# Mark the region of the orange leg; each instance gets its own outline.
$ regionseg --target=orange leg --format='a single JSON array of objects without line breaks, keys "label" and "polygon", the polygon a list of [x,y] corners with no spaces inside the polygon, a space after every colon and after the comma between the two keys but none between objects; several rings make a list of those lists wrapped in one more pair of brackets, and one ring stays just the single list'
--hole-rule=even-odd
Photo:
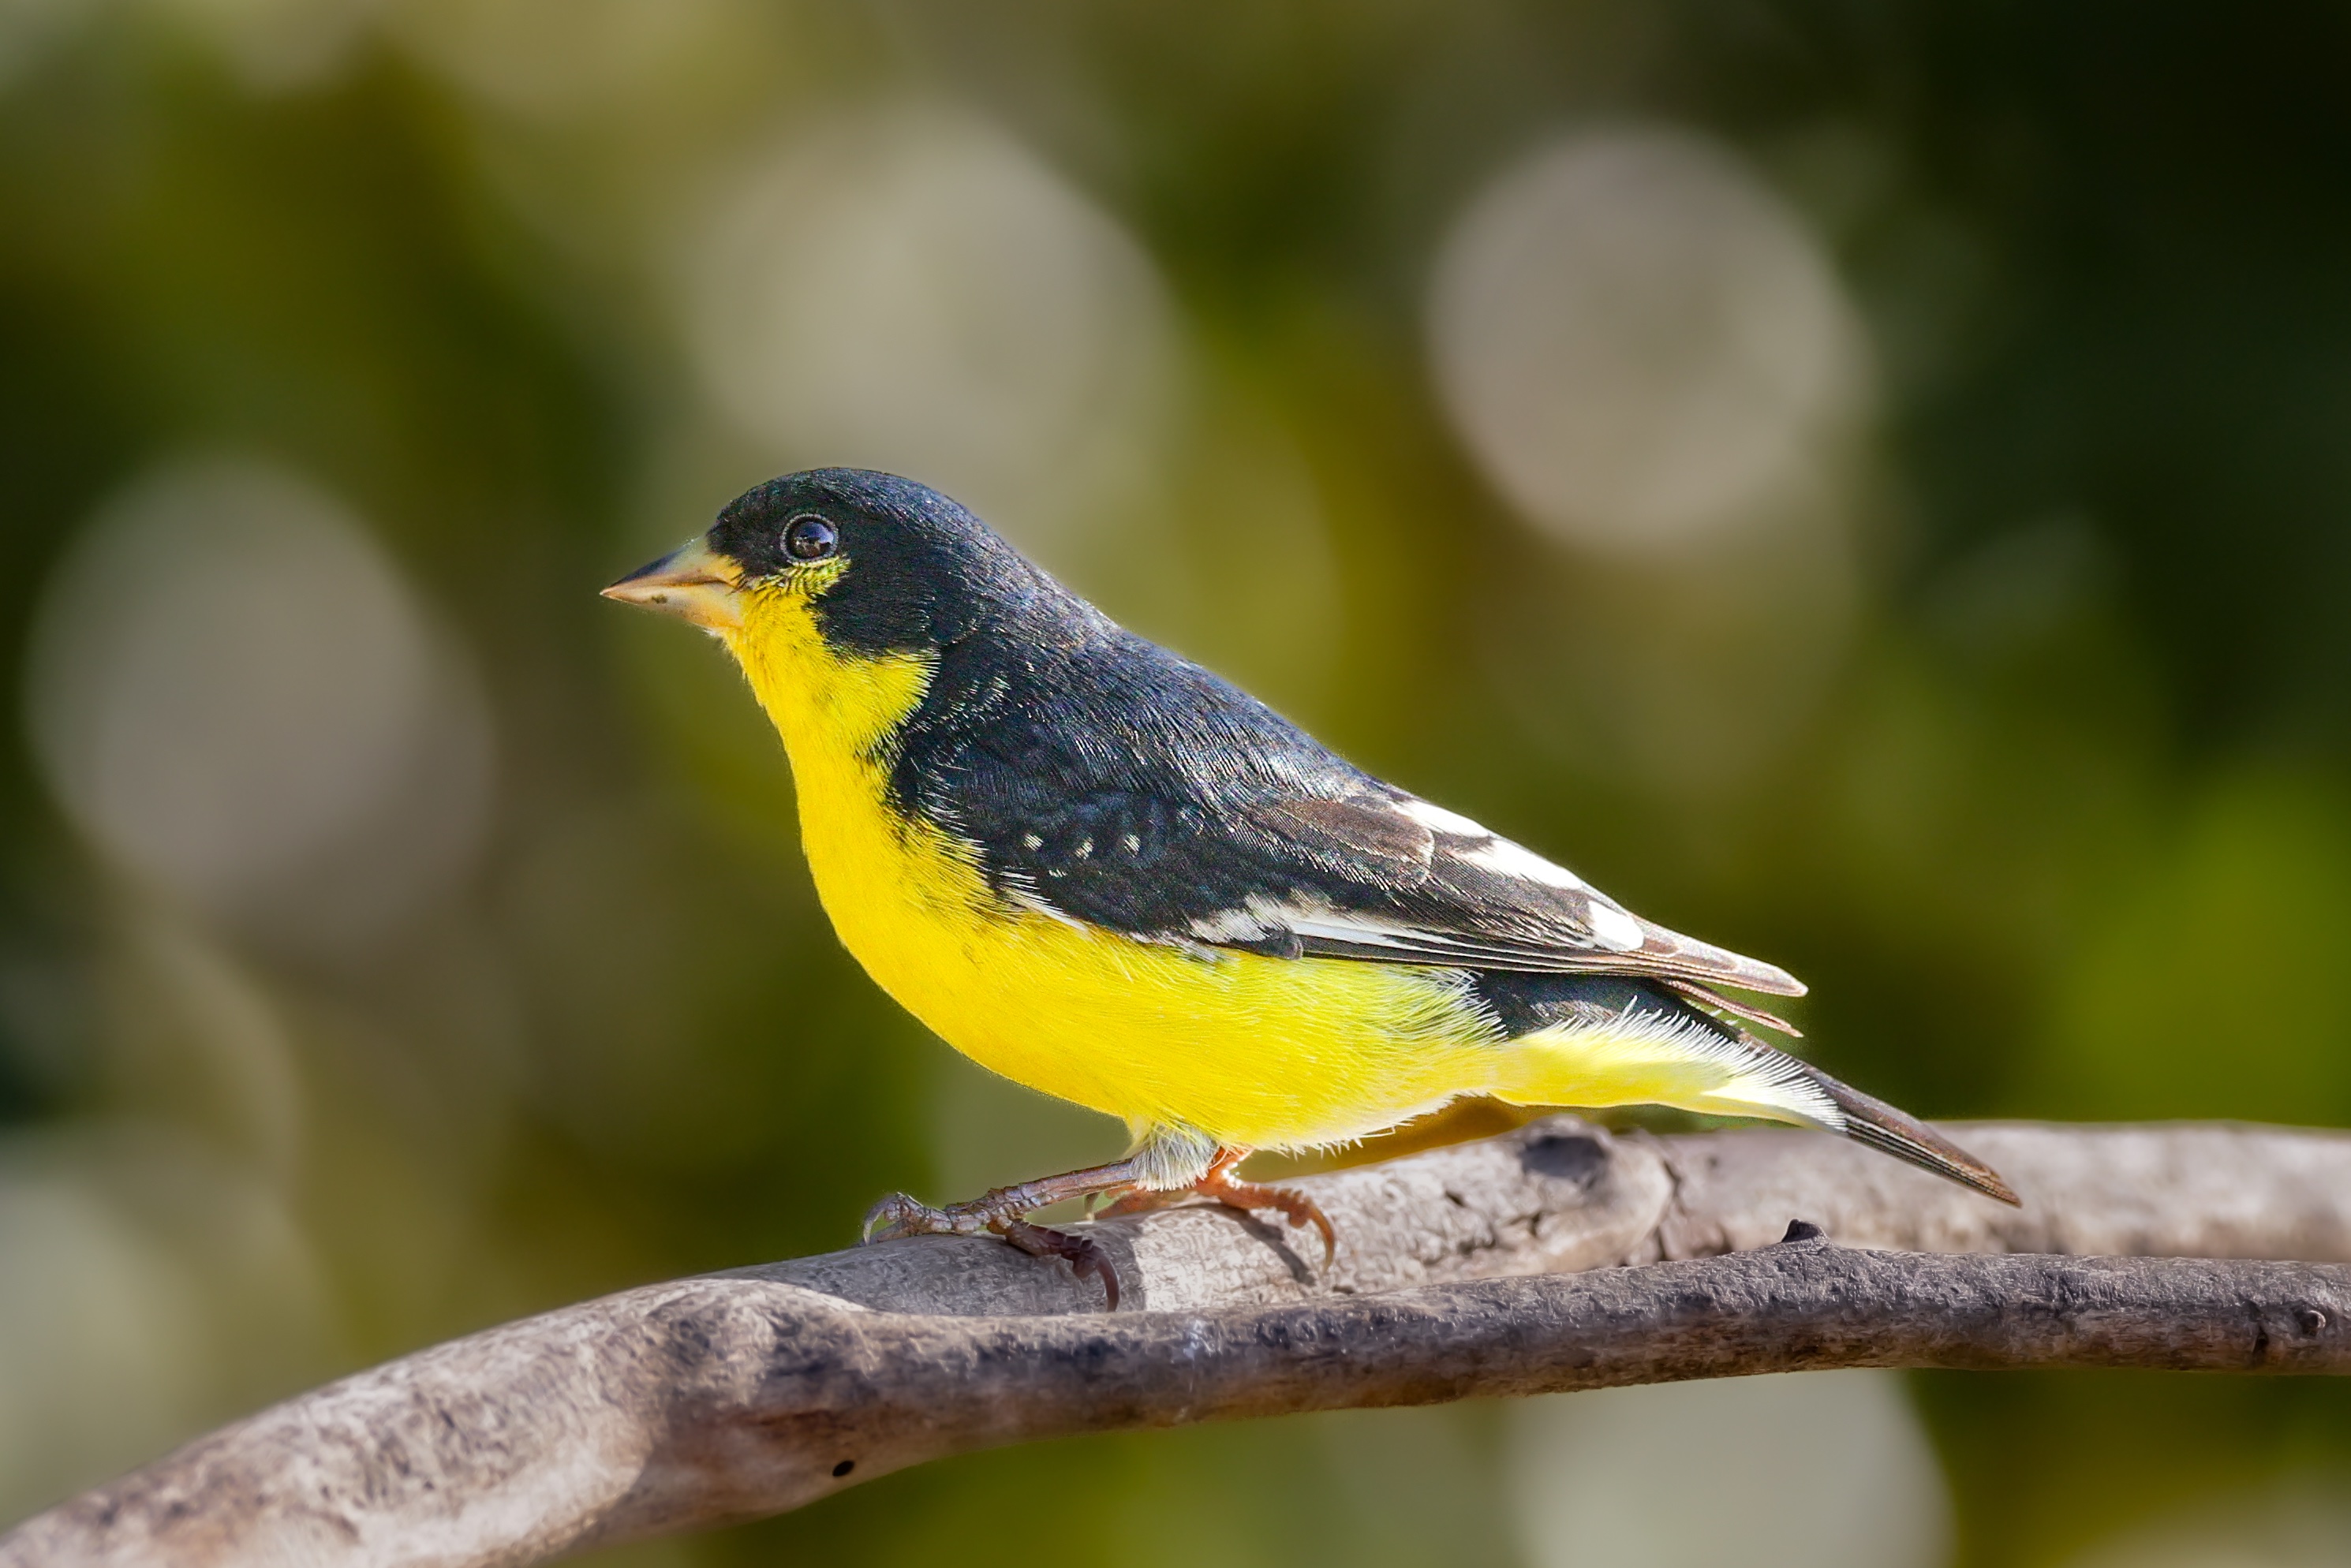
[{"label": "orange leg", "polygon": [[1335,1254],[1335,1229],[1329,1218],[1311,1198],[1293,1189],[1237,1180],[1231,1174],[1250,1151],[1228,1145],[1218,1149],[1207,1172],[1188,1187],[1163,1191],[1135,1190],[1126,1193],[1102,1212],[1113,1217],[1160,1207],[1191,1195],[1204,1197],[1243,1212],[1270,1209],[1283,1214],[1292,1227],[1312,1226],[1319,1231],[1324,1247],[1324,1264],[1327,1268]]}]

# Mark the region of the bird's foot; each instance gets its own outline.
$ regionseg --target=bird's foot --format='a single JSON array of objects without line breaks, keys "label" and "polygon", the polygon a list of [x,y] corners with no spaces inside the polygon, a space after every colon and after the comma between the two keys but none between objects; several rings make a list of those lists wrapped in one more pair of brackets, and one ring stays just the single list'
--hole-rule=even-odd
[{"label": "bird's foot", "polygon": [[1069,1262],[1074,1276],[1081,1280],[1091,1274],[1101,1281],[1105,1292],[1106,1311],[1116,1312],[1121,1298],[1121,1282],[1115,1267],[1105,1250],[1090,1239],[1015,1218],[1003,1221],[997,1230],[1005,1241],[1034,1258],[1058,1257]]},{"label": "bird's foot", "polygon": [[1328,1217],[1313,1200],[1293,1188],[1252,1183],[1228,1181],[1207,1194],[1224,1205],[1246,1211],[1271,1209],[1283,1214],[1292,1228],[1312,1227],[1319,1232],[1323,1247],[1323,1267],[1328,1268],[1335,1255],[1335,1228]]},{"label": "bird's foot", "polygon": [[999,1189],[975,1200],[939,1207],[924,1204],[905,1194],[893,1194],[874,1204],[864,1219],[862,1240],[871,1242],[920,1235],[995,1236],[1032,1257],[1063,1259],[1081,1281],[1091,1274],[1103,1284],[1107,1310],[1116,1311],[1122,1292],[1118,1273],[1107,1252],[1089,1238],[1035,1225],[1020,1217],[1035,1205],[1023,1200],[1032,1196],[1016,1189]]},{"label": "bird's foot", "polygon": [[977,1200],[939,1207],[925,1204],[904,1193],[894,1193],[878,1200],[867,1212],[861,1227],[861,1241],[866,1243],[920,1235],[948,1235],[977,1236],[991,1233],[996,1220],[1008,1213],[992,1202],[994,1192]]},{"label": "bird's foot", "polygon": [[1335,1228],[1319,1206],[1302,1193],[1291,1188],[1236,1180],[1231,1174],[1247,1151],[1223,1150],[1207,1173],[1189,1187],[1161,1190],[1136,1189],[1123,1196],[1102,1211],[1105,1218],[1151,1211],[1192,1196],[1207,1197],[1228,1207],[1247,1212],[1270,1210],[1283,1214],[1292,1228],[1314,1227],[1323,1242],[1323,1264],[1327,1269],[1335,1255]]}]

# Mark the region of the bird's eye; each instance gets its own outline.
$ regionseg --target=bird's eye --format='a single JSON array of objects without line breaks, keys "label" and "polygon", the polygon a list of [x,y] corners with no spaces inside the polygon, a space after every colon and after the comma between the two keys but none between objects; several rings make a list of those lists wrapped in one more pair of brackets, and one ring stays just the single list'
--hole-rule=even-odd
[{"label": "bird's eye", "polygon": [[793,519],[786,528],[783,542],[788,554],[798,560],[810,561],[824,559],[835,553],[838,546],[838,529],[831,523],[815,516],[804,516]]}]

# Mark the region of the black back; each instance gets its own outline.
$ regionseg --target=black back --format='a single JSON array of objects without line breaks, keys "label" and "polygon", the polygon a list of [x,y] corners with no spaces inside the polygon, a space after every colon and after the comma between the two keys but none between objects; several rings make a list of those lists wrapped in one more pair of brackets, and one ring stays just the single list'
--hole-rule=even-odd
[{"label": "black back", "polygon": [[826,642],[849,655],[917,654],[933,662],[933,678],[916,711],[884,742],[893,802],[972,845],[987,884],[1005,900],[1143,939],[1500,970],[1609,970],[1799,992],[1784,974],[1640,922],[1563,870],[1353,768],[1259,701],[1197,665],[1120,628],[1020,556],[955,501],[904,478],[831,468],[786,476],[749,491],[721,513],[709,542],[756,579],[792,569],[781,541],[795,518],[818,516],[837,528],[843,570],[814,603]]}]

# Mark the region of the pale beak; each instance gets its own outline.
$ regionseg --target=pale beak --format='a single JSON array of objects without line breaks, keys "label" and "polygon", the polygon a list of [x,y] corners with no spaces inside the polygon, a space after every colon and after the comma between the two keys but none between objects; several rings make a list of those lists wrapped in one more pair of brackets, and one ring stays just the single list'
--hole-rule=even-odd
[{"label": "pale beak", "polygon": [[710,549],[703,539],[697,539],[622,578],[601,591],[604,597],[653,609],[714,631],[740,628],[741,622],[738,591],[739,570],[732,561]]}]

